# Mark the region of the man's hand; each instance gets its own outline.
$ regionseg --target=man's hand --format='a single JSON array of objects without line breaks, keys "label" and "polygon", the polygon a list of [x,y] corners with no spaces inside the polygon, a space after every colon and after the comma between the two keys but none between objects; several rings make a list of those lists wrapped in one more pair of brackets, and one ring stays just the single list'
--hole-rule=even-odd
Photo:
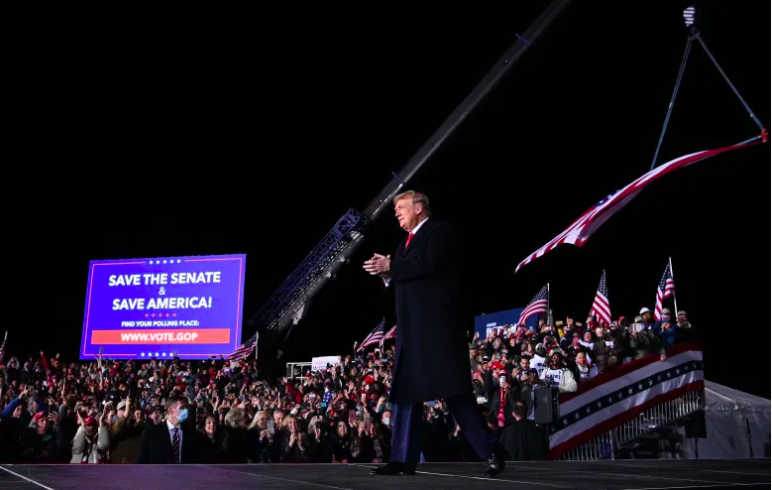
[{"label": "man's hand", "polygon": [[389,277],[390,269],[390,255],[384,256],[379,254],[375,254],[372,258],[364,262],[363,268],[372,275],[378,275],[382,277]]}]

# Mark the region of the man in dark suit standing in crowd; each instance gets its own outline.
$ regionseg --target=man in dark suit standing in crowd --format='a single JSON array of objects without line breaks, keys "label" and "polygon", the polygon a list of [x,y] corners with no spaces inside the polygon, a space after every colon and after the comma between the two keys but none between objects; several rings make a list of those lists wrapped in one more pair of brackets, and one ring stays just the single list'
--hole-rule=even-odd
[{"label": "man in dark suit standing in crowd", "polygon": [[409,191],[394,197],[395,213],[401,228],[408,232],[406,240],[399,245],[393,257],[376,254],[364,264],[364,269],[371,274],[380,276],[389,288],[394,288],[397,322],[395,363],[391,390],[393,437],[390,463],[371,472],[382,475],[413,474],[420,457],[420,431],[424,402],[443,399],[469,442],[481,458],[489,460],[486,476],[495,476],[504,469],[505,453],[486,423],[473,396],[467,331],[473,327],[465,309],[458,243],[449,224],[430,219],[431,211],[428,198],[422,193]]},{"label": "man in dark suit standing in crowd", "polygon": [[166,402],[166,410],[167,416],[165,421],[146,428],[142,433],[139,450],[135,461],[139,464],[164,464],[197,463],[196,435],[194,426],[195,412],[189,414],[188,399],[173,394]]}]

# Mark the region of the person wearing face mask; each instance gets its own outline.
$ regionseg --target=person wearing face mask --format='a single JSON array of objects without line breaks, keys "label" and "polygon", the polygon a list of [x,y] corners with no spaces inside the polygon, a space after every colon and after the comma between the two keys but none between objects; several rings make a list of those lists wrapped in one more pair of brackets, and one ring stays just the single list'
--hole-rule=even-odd
[{"label": "person wearing face mask", "polygon": [[381,415],[381,423],[388,428],[392,427],[391,426],[391,418],[392,414],[391,410],[386,409]]},{"label": "person wearing face mask", "polygon": [[188,399],[179,396],[173,395],[166,400],[166,420],[143,431],[136,460],[137,464],[165,464],[196,463],[198,459],[197,440],[193,424],[195,420],[195,410],[190,410],[188,406]]},{"label": "person wearing face mask", "polygon": [[652,328],[652,330],[658,338],[660,343],[663,348],[672,347],[676,341],[678,327],[677,323],[672,322],[671,311],[669,308],[663,308],[660,322],[656,322]]}]

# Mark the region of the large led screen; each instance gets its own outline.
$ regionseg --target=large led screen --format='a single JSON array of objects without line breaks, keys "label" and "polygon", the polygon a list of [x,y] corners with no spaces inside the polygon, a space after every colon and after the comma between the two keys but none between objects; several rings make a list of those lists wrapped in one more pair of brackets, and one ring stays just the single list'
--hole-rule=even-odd
[{"label": "large led screen", "polygon": [[174,257],[164,258],[90,261],[80,359],[91,359],[102,350],[104,356],[113,359],[131,359],[170,358],[176,353],[181,359],[200,359],[232,353],[240,344],[245,276],[246,255],[220,255],[216,256]]}]

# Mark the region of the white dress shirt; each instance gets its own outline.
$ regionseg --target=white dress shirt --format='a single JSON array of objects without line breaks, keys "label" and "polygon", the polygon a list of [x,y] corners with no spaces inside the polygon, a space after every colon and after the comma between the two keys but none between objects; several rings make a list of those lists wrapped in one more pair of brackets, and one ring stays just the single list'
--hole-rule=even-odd
[{"label": "white dress shirt", "polygon": [[[168,428],[171,442],[173,447],[174,441],[174,432],[175,426],[167,419],[166,423]],[[178,428],[178,432],[180,444],[180,460],[182,459],[183,437],[183,431],[180,423],[176,428]],[[179,460],[178,463],[182,463]]]},{"label": "white dress shirt", "polygon": [[[417,232],[421,227],[421,226],[430,218],[426,217],[416,226],[410,231],[414,236]],[[383,278],[384,283],[386,287],[388,287],[390,282],[390,278]]]}]

